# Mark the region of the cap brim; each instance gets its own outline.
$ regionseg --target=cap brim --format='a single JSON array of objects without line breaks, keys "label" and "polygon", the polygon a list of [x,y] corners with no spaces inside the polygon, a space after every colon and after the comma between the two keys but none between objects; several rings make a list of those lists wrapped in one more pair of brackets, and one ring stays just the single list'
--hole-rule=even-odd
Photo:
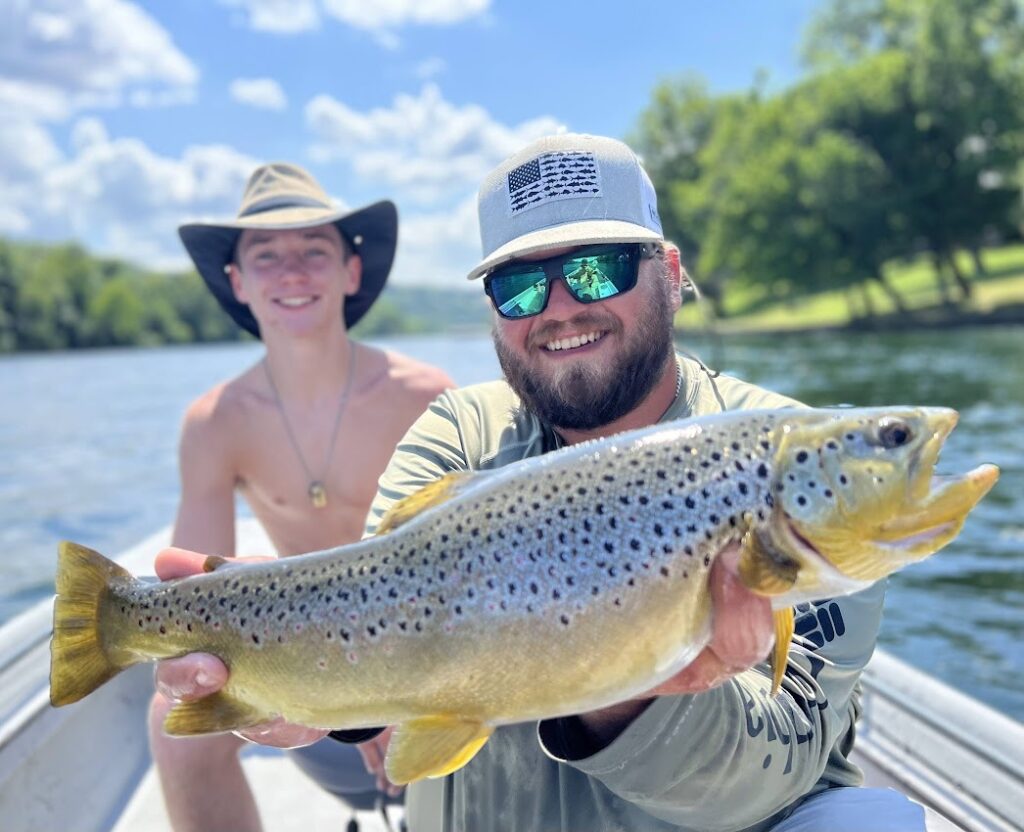
[{"label": "cap brim", "polygon": [[511,260],[553,248],[595,244],[607,242],[652,242],[664,239],[660,234],[637,224],[618,220],[586,220],[545,228],[516,238],[493,252],[466,275],[468,280],[472,280]]},{"label": "cap brim", "polygon": [[179,235],[197,270],[217,300],[239,326],[259,337],[259,326],[247,305],[239,302],[235,297],[225,268],[232,260],[239,235],[246,229],[299,229],[335,223],[362,260],[362,273],[359,290],[345,299],[344,318],[346,328],[351,328],[363,317],[383,290],[393,262],[397,243],[397,209],[392,201],[384,200],[352,212],[326,212],[322,209],[301,207],[275,210],[238,220],[220,223],[190,223],[178,227]]}]

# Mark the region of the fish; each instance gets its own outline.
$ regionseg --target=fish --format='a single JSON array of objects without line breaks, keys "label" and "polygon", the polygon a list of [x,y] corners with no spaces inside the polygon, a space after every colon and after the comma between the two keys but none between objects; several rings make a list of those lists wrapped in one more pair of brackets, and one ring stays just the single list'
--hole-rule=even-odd
[{"label": "fish", "polygon": [[729,543],[740,545],[739,576],[746,587],[770,599],[776,627],[772,689],[778,690],[793,632],[793,605],[857,591],[937,551],[957,536],[968,514],[999,478],[998,467],[985,464],[956,477],[935,475],[938,453],[958,420],[956,410],[929,407],[739,410],[666,423],[579,444],[491,471],[451,473],[396,504],[383,518],[375,536],[327,551],[229,567],[227,559],[210,556],[205,574],[148,584],[89,548],[66,542],[60,546],[51,650],[50,698],[55,707],[75,702],[130,665],[201,651],[219,656],[231,670],[226,687],[209,697],[173,705],[164,726],[172,736],[237,730],[276,718],[329,730],[394,725],[384,767],[395,784],[448,774],[469,762],[497,726],[591,711],[647,692],[688,665],[709,642],[712,616],[708,578],[713,559]]}]

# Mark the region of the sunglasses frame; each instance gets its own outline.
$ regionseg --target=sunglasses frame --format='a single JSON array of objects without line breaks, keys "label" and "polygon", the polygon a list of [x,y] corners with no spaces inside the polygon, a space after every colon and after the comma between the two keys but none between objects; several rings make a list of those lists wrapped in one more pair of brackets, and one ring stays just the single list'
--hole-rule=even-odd
[{"label": "sunglasses frame", "polygon": [[[656,257],[657,247],[654,243],[623,242],[621,243],[604,243],[585,246],[560,255],[538,261],[513,261],[499,266],[483,278],[485,291],[498,315],[507,320],[523,320],[541,314],[547,307],[550,297],[552,283],[561,279],[572,298],[578,303],[589,304],[599,302],[626,294],[636,287],[641,260]],[[627,287],[605,297],[589,298],[579,298],[570,285],[563,269],[566,262],[622,249],[628,250],[634,259],[632,275]],[[493,293],[492,282],[495,277],[501,277],[501,272],[511,266],[530,266],[542,270],[544,277],[544,297],[542,305],[536,312],[520,315],[508,315],[501,311],[499,304]]]}]

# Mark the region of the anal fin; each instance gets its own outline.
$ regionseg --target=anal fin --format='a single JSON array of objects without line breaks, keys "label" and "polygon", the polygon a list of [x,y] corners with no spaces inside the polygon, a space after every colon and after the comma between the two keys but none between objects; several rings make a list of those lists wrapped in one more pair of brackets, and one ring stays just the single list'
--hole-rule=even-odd
[{"label": "anal fin", "polygon": [[262,712],[222,691],[218,691],[204,698],[178,703],[172,708],[165,719],[164,731],[171,736],[188,736],[224,732],[248,727],[269,721],[275,716]]},{"label": "anal fin", "polygon": [[789,647],[795,628],[795,618],[793,608],[789,607],[775,611],[773,615],[775,634],[775,642],[770,659],[770,663],[772,670],[772,682],[771,695],[776,695],[780,689],[781,684],[787,665]]},{"label": "anal fin", "polygon": [[413,720],[399,725],[391,736],[385,763],[386,774],[393,783],[401,785],[427,777],[443,777],[466,765],[485,743],[493,731],[492,727],[479,722],[446,716],[431,716]]}]

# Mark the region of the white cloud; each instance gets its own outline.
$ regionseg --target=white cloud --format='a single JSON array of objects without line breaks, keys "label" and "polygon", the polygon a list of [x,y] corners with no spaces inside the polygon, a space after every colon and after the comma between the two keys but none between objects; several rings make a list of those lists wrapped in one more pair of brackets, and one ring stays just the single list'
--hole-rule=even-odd
[{"label": "white cloud", "polygon": [[317,3],[313,0],[219,0],[222,4],[242,10],[242,20],[255,30],[264,31],[281,34],[292,34],[317,28],[320,22],[320,15]]},{"label": "white cloud", "polygon": [[140,7],[127,0],[39,0],[12,3],[8,0],[0,29],[0,76],[18,81],[6,83],[45,91],[45,95],[59,100],[62,111],[103,103],[119,103],[124,93],[141,89],[181,90],[193,87],[198,79],[198,70],[174,44],[168,32]]},{"label": "white cloud", "polygon": [[287,109],[287,99],[283,90],[278,82],[269,78],[260,78],[248,79],[240,78],[233,81],[230,85],[230,94],[236,101],[256,108],[277,111]]},{"label": "white cloud", "polygon": [[79,239],[98,253],[122,257],[153,268],[182,267],[187,262],[175,231],[181,222],[200,217],[220,217],[234,215],[246,180],[259,162],[229,147],[217,145],[188,147],[179,158],[159,155],[136,138],[111,138],[104,124],[97,118],[84,118],[73,124],[70,140],[72,155],[62,159],[54,148],[29,176],[16,177],[5,152],[5,131],[0,129],[0,188],[5,194],[5,208],[0,214],[0,229],[38,239]]},{"label": "white cloud", "polygon": [[490,7],[490,0],[371,0],[251,0],[219,0],[223,4],[241,10],[248,25],[255,29],[283,34],[291,34],[317,28],[325,16],[334,18],[352,27],[375,33],[384,45],[392,47],[398,44],[390,29],[411,25],[451,25],[482,14]]},{"label": "white cloud", "polygon": [[442,58],[436,56],[426,59],[418,64],[415,71],[418,78],[422,80],[428,80],[442,73],[447,69],[447,62]]},{"label": "white cloud", "polygon": [[327,95],[319,95],[308,103],[305,110],[307,124],[315,138],[310,154],[319,161],[343,159],[350,163],[358,175],[370,180],[383,182],[398,190],[401,196],[421,201],[448,199],[460,196],[470,187],[474,191],[486,173],[500,161],[536,137],[556,132],[563,126],[552,117],[540,117],[511,127],[494,120],[487,111],[476,105],[457,106],[445,100],[436,85],[426,85],[418,96],[399,95],[391,108],[360,112]]},{"label": "white cloud", "polygon": [[491,0],[377,0],[370,2],[363,0],[323,0],[324,9],[326,13],[350,25],[367,30],[383,29],[412,24],[450,25],[475,16],[487,10]]},{"label": "white cloud", "polygon": [[430,285],[462,288],[467,272],[480,260],[480,247],[475,193],[463,198],[453,210],[418,214],[401,214],[399,244],[391,282],[397,285],[416,286]]}]

